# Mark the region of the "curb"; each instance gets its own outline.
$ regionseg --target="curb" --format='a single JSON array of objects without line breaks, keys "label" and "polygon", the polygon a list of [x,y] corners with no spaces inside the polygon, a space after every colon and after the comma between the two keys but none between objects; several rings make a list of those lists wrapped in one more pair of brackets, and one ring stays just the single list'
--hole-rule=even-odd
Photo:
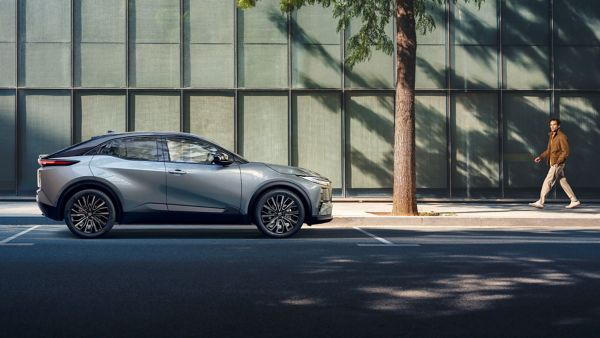
[{"label": "curb", "polygon": [[600,218],[525,218],[479,217],[441,216],[415,216],[405,217],[401,216],[357,217],[340,216],[335,218],[330,222],[323,224],[342,226],[445,226],[486,226],[490,227],[529,226],[565,226],[569,225],[576,226],[585,226],[596,227],[600,226]]},{"label": "curb", "polygon": [[[600,218],[525,218],[479,217],[441,216],[379,216],[375,217],[351,216],[340,216],[327,223],[315,224],[314,227],[319,227],[320,225],[329,226],[351,227],[358,226],[462,226],[469,227],[476,226],[499,227],[522,226],[544,226],[548,227],[559,226],[569,226],[600,227]],[[0,216],[0,226],[5,225],[64,225],[63,221],[55,221],[41,215],[9,215],[5,216]]]}]

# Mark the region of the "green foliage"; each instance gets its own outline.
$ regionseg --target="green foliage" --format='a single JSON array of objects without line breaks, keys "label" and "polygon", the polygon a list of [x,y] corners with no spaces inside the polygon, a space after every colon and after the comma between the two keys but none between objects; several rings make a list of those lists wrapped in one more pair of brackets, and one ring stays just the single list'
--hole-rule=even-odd
[{"label": "green foliage", "polygon": [[[346,64],[351,67],[357,63],[370,59],[373,47],[390,55],[394,52],[394,43],[385,30],[386,25],[393,19],[396,9],[396,0],[280,0],[280,5],[282,12],[290,12],[307,5],[320,5],[327,8],[333,6],[333,17],[338,20],[337,30],[341,31],[348,27],[352,18],[360,19],[362,23],[360,30],[349,38],[347,42],[347,49]],[[434,19],[430,12],[435,6],[441,6],[450,1],[455,3],[459,0],[414,0],[414,10],[416,30],[422,34],[430,33],[436,26]],[[245,9],[256,6],[256,0],[237,0],[238,7]],[[466,3],[473,3],[479,7],[484,0],[461,0]]]}]

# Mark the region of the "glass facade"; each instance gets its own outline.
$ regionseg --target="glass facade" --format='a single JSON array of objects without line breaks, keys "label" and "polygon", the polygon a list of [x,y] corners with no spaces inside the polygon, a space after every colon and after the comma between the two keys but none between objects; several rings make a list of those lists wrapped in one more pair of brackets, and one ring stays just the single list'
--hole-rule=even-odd
[{"label": "glass facade", "polygon": [[[393,166],[394,98],[395,58],[375,51],[370,60],[351,68],[343,64],[347,39],[359,29],[360,21],[353,20],[346,31],[337,32],[331,9],[309,6],[290,14],[281,14],[278,0],[261,0],[253,10],[239,10],[233,0],[0,0],[0,149],[5,157],[15,159],[0,166],[0,196],[33,196],[37,156],[108,131],[162,130],[192,132],[236,151],[251,160],[306,167],[332,178],[336,197],[391,197]],[[595,173],[595,144],[600,143],[600,23],[600,3],[583,0],[485,0],[480,9],[460,2],[431,10],[437,26],[433,32],[418,36],[416,115],[417,182],[419,198],[466,199],[535,199],[547,167],[534,164],[531,159],[545,148],[547,140],[547,119],[561,117],[573,151],[566,170],[577,195],[585,199],[600,199],[600,178]],[[391,37],[395,35],[392,22],[386,28]],[[560,190],[551,197],[565,198]]]}]

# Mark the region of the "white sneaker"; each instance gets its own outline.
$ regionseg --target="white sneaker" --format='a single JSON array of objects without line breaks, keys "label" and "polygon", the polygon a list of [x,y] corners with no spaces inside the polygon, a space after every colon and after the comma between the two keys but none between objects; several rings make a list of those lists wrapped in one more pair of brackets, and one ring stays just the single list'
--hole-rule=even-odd
[{"label": "white sneaker", "polygon": [[536,208],[543,209],[544,207],[544,205],[540,203],[539,204],[539,199],[538,201],[530,203],[529,202],[529,206],[535,207]]},{"label": "white sneaker", "polygon": [[578,201],[571,201],[570,204],[565,207],[565,208],[570,209],[574,208],[580,205],[581,203],[581,202],[577,200]]}]

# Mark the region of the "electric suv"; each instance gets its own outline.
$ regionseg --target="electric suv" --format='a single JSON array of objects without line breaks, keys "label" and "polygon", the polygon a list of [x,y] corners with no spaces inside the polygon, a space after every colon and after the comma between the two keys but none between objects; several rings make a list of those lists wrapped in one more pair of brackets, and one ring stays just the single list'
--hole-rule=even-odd
[{"label": "electric suv", "polygon": [[115,223],[123,224],[144,223],[197,223],[254,223],[261,232],[270,237],[282,238],[292,236],[306,223],[310,225],[330,221],[332,217],[331,181],[312,171],[300,168],[247,161],[242,157],[207,140],[188,133],[154,132],[129,132],[125,133],[109,133],[69,147],[50,155],[40,155],[37,176],[38,187],[36,200],[44,215],[55,220],[63,220],[74,235],[84,238],[94,238],[107,234]]}]

